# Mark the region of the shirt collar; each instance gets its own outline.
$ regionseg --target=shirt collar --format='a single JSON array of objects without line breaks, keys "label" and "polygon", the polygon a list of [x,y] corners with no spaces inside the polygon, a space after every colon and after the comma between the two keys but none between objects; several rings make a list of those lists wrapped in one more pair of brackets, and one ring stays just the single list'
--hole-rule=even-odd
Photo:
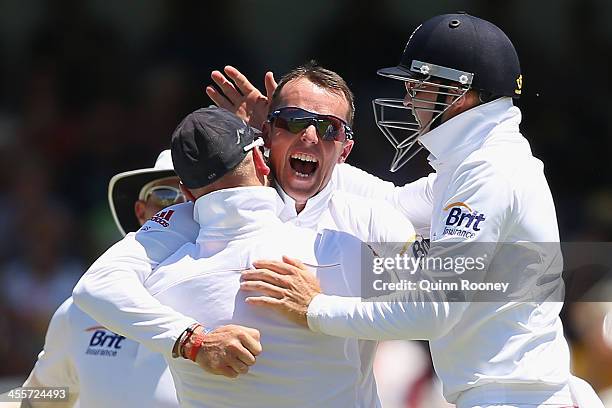
[{"label": "shirt collar", "polygon": [[[284,206],[280,212],[279,217],[282,222],[296,222],[301,226],[307,228],[316,229],[322,217],[323,212],[328,208],[330,198],[334,190],[333,183],[334,174],[322,190],[312,197],[308,199],[303,210],[298,214],[295,208],[295,200],[291,197],[277,184],[276,188],[284,203]],[[338,168],[334,168],[335,173]]]},{"label": "shirt collar", "polygon": [[518,126],[521,120],[521,114],[519,109],[513,105],[511,98],[501,98],[468,110],[452,118],[419,138],[419,142],[431,153],[428,159],[436,171],[443,165],[456,163],[461,161],[474,151],[481,147],[493,129],[502,124],[509,126],[518,131]]},{"label": "shirt collar", "polygon": [[283,204],[275,189],[268,187],[255,186],[251,187],[238,187],[220,190],[209,193],[197,199],[194,205],[194,219],[201,226],[197,242],[216,240],[225,240],[244,237],[265,227],[280,222],[277,215]]}]

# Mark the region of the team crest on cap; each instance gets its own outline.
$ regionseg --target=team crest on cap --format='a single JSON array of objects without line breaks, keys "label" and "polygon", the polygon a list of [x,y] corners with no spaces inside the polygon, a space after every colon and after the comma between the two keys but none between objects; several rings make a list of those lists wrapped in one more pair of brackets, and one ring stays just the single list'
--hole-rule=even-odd
[{"label": "team crest on cap", "polygon": [[517,88],[514,90],[515,94],[520,95],[521,95],[522,91],[522,83],[523,79],[522,78],[522,74],[521,74],[517,77],[516,82]]}]

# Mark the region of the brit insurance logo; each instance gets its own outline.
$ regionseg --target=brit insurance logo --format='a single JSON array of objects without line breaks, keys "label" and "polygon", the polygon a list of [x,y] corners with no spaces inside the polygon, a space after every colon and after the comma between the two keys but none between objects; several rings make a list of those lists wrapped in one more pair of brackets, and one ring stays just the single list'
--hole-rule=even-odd
[{"label": "brit insurance logo", "polygon": [[116,357],[118,352],[122,347],[122,343],[125,337],[117,334],[109,330],[102,326],[96,326],[85,329],[85,332],[92,332],[92,334],[85,354],[109,357]]},{"label": "brit insurance logo", "polygon": [[460,237],[471,238],[475,237],[476,233],[481,230],[481,225],[486,219],[485,215],[474,210],[464,202],[455,202],[446,206],[443,210],[448,212],[443,233],[443,235],[460,236]]}]

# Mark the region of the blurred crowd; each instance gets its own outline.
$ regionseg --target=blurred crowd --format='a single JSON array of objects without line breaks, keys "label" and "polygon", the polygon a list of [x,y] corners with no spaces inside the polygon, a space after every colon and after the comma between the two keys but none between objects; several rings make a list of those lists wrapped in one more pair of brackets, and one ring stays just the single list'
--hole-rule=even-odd
[{"label": "blurred crowd", "polygon": [[[523,111],[523,131],[544,163],[555,198],[563,241],[612,241],[612,171],[609,156],[612,146],[609,120],[609,51],[612,47],[611,6],[607,0],[490,2],[483,0],[424,2],[346,0],[331,2],[238,1],[218,2],[154,0],[133,3],[67,0],[37,1],[28,6],[18,1],[2,1],[0,9],[0,194],[0,376],[26,376],[42,346],[49,318],[91,262],[119,237],[111,218],[106,196],[108,179],[118,172],[151,166],[158,152],[168,146],[171,132],[184,114],[210,103],[203,91],[211,71],[232,63],[248,75],[261,88],[266,69],[274,70],[278,78],[285,71],[312,58],[343,75],[357,96],[356,145],[349,161],[396,183],[411,181],[429,172],[425,154],[395,174],[387,171],[392,152],[374,125],[370,102],[373,97],[402,95],[396,83],[375,77],[376,68],[395,64],[404,44],[417,22],[436,14],[462,9],[496,22],[512,37],[522,61],[526,91],[519,104]],[[606,308],[598,303],[573,303],[566,305],[563,318],[572,344],[575,370],[601,392],[612,385],[612,345],[604,341],[600,331]],[[607,299],[612,300],[612,282],[604,277],[581,289],[607,288]]]}]

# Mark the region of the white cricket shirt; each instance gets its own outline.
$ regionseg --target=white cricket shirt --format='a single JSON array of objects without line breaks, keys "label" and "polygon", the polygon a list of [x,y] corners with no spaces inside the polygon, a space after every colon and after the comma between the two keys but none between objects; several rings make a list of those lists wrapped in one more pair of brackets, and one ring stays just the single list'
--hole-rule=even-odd
[{"label": "white cricket shirt", "polygon": [[168,359],[182,407],[258,407],[378,407],[376,393],[370,393],[370,400],[365,400],[361,390],[362,363],[358,341],[313,333],[266,309],[246,304],[244,300],[250,293],[240,292],[240,272],[252,266],[252,262],[258,259],[280,259],[284,255],[300,259],[307,264],[320,266],[312,269],[325,292],[348,296],[359,294],[360,277],[361,241],[349,234],[326,230],[320,233],[312,229],[302,228],[280,221],[276,213],[283,204],[275,189],[267,187],[240,187],[216,191],[199,198],[195,203],[194,217],[201,227],[195,244],[189,242],[162,263],[144,282],[146,288],[162,303],[212,328],[233,323],[260,330],[263,350],[248,373],[233,379],[205,372],[197,364],[182,358]]},{"label": "white cricket shirt", "polygon": [[[153,350],[169,355],[177,338],[194,320],[163,305],[145,290],[142,283],[156,266],[186,243],[195,241],[199,228],[193,217],[193,203],[187,202],[166,208],[146,222],[137,233],[130,233],[110,248],[93,263],[77,284],[73,293],[74,302],[83,310],[110,329],[143,343]],[[319,229],[319,225],[351,233],[365,242],[403,242],[413,239],[415,231],[412,223],[406,220],[406,215],[418,220],[421,225],[429,225],[422,214],[431,214],[431,184],[436,177],[424,178],[400,188],[346,164],[340,164],[335,167],[331,180],[323,190],[308,201],[305,209],[296,215],[294,201],[279,189],[279,193],[286,201],[279,215],[282,221],[293,223],[298,226]],[[398,200],[404,203],[400,208],[404,216],[391,206]],[[389,204],[375,198],[387,197]],[[351,191],[363,196],[353,196]]]},{"label": "white cricket shirt", "polygon": [[[131,338],[168,357],[176,340],[186,327],[195,322],[194,318],[174,310],[150,295],[142,284],[157,265],[185,244],[195,242],[199,227],[193,218],[193,203],[182,203],[165,209],[144,224],[137,233],[131,233],[113,246],[92,265],[76,286],[73,295],[76,304],[90,315],[110,329]],[[353,169],[346,165],[340,165],[335,168],[333,177],[324,190],[309,200],[304,210],[296,215],[294,201],[281,191],[286,201],[279,210],[281,220],[302,227],[318,230],[321,226],[339,230],[355,235],[364,242],[389,242],[404,243],[414,239],[415,232],[411,223],[388,203],[337,191],[337,187],[348,188],[352,186],[362,188],[361,180],[368,180],[371,185],[379,184],[380,188],[369,188],[369,195],[394,194],[395,187],[372,176],[365,177],[360,170]],[[368,402],[376,391],[371,368],[375,346],[374,342],[361,341],[359,345],[362,356],[362,398]],[[426,194],[415,199],[415,208],[424,208],[430,205]],[[348,174],[340,177],[339,172]]]},{"label": "white cricket shirt", "polygon": [[[429,160],[437,175],[432,188],[433,207],[430,256],[436,255],[441,243],[456,242],[449,252],[469,256],[476,246],[472,243],[481,243],[489,249],[486,273],[481,278],[489,281],[506,280],[517,296],[527,287],[539,294],[536,301],[526,303],[505,301],[493,302],[450,303],[418,300],[393,303],[363,303],[358,300],[322,295],[316,296],[309,308],[309,324],[314,331],[333,335],[374,339],[429,339],[435,368],[443,383],[445,398],[459,407],[497,403],[543,403],[571,405],[568,383],[569,373],[569,353],[559,314],[563,290],[561,275],[562,263],[554,204],[543,170],[542,162],[533,157],[529,144],[519,131],[520,110],[514,107],[510,98],[503,98],[466,111],[423,136],[420,141],[431,153]],[[499,241],[515,245],[498,246]],[[517,252],[520,243],[524,250]]]},{"label": "white cricket shirt", "polygon": [[99,324],[75,306],[70,297],[57,310],[51,319],[45,340],[44,349],[39,355],[32,373],[42,385],[52,387],[69,387],[69,393],[79,393],[79,405],[85,408],[130,407],[177,408],[178,403],[174,386],[167,364],[161,355],[150,351],[141,345],[109,330]]}]

